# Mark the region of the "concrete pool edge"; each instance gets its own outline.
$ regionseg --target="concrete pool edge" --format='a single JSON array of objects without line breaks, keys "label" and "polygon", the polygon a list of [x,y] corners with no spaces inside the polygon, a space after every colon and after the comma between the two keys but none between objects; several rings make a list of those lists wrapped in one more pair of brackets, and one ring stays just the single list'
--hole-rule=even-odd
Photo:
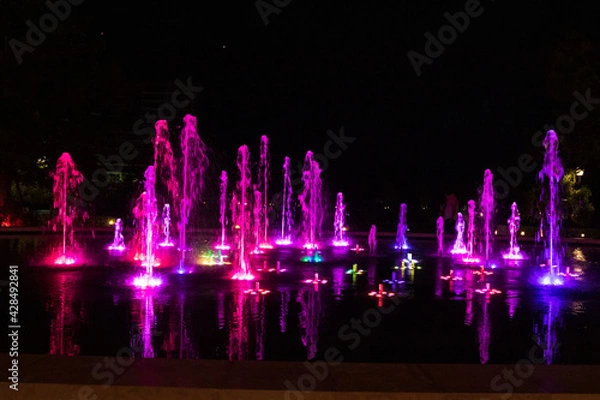
[{"label": "concrete pool edge", "polygon": [[[320,362],[237,361],[217,360],[131,359],[122,356],[115,368],[107,366],[107,357],[77,356],[23,355],[19,355],[19,392],[9,389],[10,382],[6,380],[0,393],[1,398],[85,399],[126,398],[170,399],[175,397],[179,399],[205,398],[220,399],[287,399],[294,400],[355,398],[382,399],[499,399],[513,387],[512,399],[575,399],[600,398],[600,365],[534,365],[523,360],[520,365],[410,364],[370,364],[343,362],[337,365]],[[1,354],[2,365],[9,366],[11,361],[7,354]],[[108,361],[116,359],[109,356]]]}]

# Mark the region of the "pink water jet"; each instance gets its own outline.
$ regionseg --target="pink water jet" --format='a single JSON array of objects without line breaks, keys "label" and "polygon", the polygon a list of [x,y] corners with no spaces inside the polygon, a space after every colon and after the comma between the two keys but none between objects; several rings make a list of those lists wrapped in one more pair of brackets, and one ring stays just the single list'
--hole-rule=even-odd
[{"label": "pink water jet", "polygon": [[206,155],[206,147],[197,132],[197,120],[195,116],[187,115],[183,118],[184,126],[181,135],[181,163],[180,172],[182,187],[180,210],[179,232],[180,268],[184,265],[186,246],[186,228],[188,224],[191,211],[194,205],[200,200],[200,196],[204,187],[204,172],[208,164],[208,159]]},{"label": "pink water jet", "polygon": [[163,241],[158,246],[165,247],[170,247],[175,246],[171,239],[170,234],[171,221],[170,210],[170,206],[167,202],[163,207],[162,215]]},{"label": "pink water jet", "polygon": [[468,200],[468,211],[469,219],[468,217],[467,238],[467,252],[466,257],[462,258],[463,263],[479,263],[481,258],[474,256],[475,227],[475,211],[476,205],[474,200]]},{"label": "pink water jet", "polygon": [[220,243],[215,246],[215,249],[222,250],[228,250],[232,247],[226,242],[226,230],[227,220],[226,216],[227,206],[227,189],[228,179],[226,171],[222,171],[220,178],[220,217],[219,221],[221,225],[221,236]]},{"label": "pink water jet", "polygon": [[516,260],[520,260],[524,259],[524,255],[520,252],[520,248],[517,242],[516,236],[520,228],[520,214],[517,207],[517,205],[514,201],[511,206],[511,215],[507,222],[510,237],[509,248],[509,252],[502,255],[504,259]]},{"label": "pink water jet", "polygon": [[79,192],[78,189],[80,184],[84,181],[84,177],[78,170],[69,153],[64,152],[57,161],[56,171],[50,174],[54,181],[53,188],[53,207],[59,211],[53,221],[53,231],[56,231],[59,223],[62,227],[62,244],[60,249],[55,249],[54,264],[59,265],[73,265],[79,261],[75,254],[76,246],[74,239],[74,222],[80,217],[84,219],[87,218],[87,213],[80,213],[81,203],[77,201]]},{"label": "pink water jet", "polygon": [[490,169],[484,170],[484,178],[483,189],[481,199],[481,207],[483,214],[483,231],[485,243],[485,260],[488,261],[492,255],[492,221],[495,208],[495,203],[493,187],[493,175]]},{"label": "pink water jet", "polygon": [[238,230],[236,239],[236,253],[237,251],[236,266],[237,270],[231,279],[240,280],[253,280],[254,276],[250,271],[250,266],[246,247],[248,238],[245,236],[250,233],[249,229],[251,220],[248,209],[250,198],[249,190],[251,185],[249,163],[250,154],[247,145],[242,145],[238,150],[236,163],[239,171],[240,176],[232,204],[232,218],[236,227]]},{"label": "pink water jet", "polygon": [[260,247],[260,245],[262,238],[262,232],[261,228],[262,218],[262,205],[263,207],[262,197],[263,197],[261,192],[255,188],[254,192],[253,201],[253,206],[252,210],[253,222],[252,224],[253,228],[253,235],[255,240],[254,249],[252,250],[252,254],[262,254],[263,252]]},{"label": "pink water jet", "polygon": [[343,200],[343,195],[341,192],[337,194],[334,221],[334,234],[333,245],[337,247],[345,247],[349,245],[349,243],[345,236],[345,210],[346,206]]},{"label": "pink water jet", "polygon": [[126,249],[124,241],[124,237],[122,233],[123,225],[122,219],[118,218],[114,223],[115,228],[113,242],[108,248],[109,250],[116,251],[123,251]]},{"label": "pink water jet", "polygon": [[260,214],[262,215],[262,219],[259,230],[259,239],[258,248],[268,248],[269,239],[268,235],[269,225],[269,210],[268,193],[270,165],[269,152],[269,140],[267,136],[263,135],[260,140],[258,188],[262,195],[262,201]]},{"label": "pink water jet", "polygon": [[276,245],[290,245],[292,242],[291,238],[292,226],[292,211],[291,207],[292,191],[290,172],[290,158],[286,156],[284,160],[283,168],[284,178],[284,185],[282,195],[282,214],[281,237],[276,240]]},{"label": "pink water jet", "polygon": [[450,250],[451,254],[467,254],[467,249],[464,242],[464,231],[465,225],[463,215],[459,212],[457,215],[457,221],[455,227],[457,235],[454,245],[451,251]]},{"label": "pink water jet", "polygon": [[172,204],[175,218],[180,206],[180,194],[179,179],[177,175],[177,164],[170,141],[170,137],[167,120],[158,120],[155,124],[155,136],[153,141],[154,149],[154,168],[157,178],[157,183],[166,186],[166,203]]},{"label": "pink water jet", "polygon": [[314,158],[312,151],[308,151],[306,154],[302,171],[303,191],[299,196],[302,214],[302,230],[303,248],[310,249],[318,249],[321,233],[323,214],[321,168],[318,163]]},{"label": "pink water jet", "polygon": [[407,224],[407,216],[406,218],[407,210],[407,206],[404,202],[400,205],[399,216],[399,222],[397,228],[396,243],[395,248],[404,250],[408,249],[406,234],[408,229]]}]

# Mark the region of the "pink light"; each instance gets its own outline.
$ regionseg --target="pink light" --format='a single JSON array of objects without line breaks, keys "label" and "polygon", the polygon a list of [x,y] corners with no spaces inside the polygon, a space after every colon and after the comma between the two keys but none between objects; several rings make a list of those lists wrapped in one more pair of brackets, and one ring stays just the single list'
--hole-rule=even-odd
[{"label": "pink light", "polygon": [[272,249],[275,247],[271,244],[267,243],[261,243],[258,247],[261,249]]},{"label": "pink light", "polygon": [[264,254],[264,251],[260,250],[262,249],[256,248],[255,249],[251,251],[251,254],[257,255],[262,254]]},{"label": "pink light", "polygon": [[292,243],[291,239],[278,239],[274,242],[278,245],[285,246],[291,245]]},{"label": "pink light", "polygon": [[120,252],[126,250],[126,249],[125,245],[121,245],[113,246],[115,245],[110,245],[108,248],[108,250],[114,251],[118,251]]},{"label": "pink light", "polygon": [[379,290],[368,293],[369,296],[374,297],[382,298],[385,297],[392,297],[396,294],[393,293],[384,291],[383,286],[383,284],[379,284]]},{"label": "pink light", "polygon": [[76,260],[74,257],[64,256],[66,255],[62,255],[58,257],[57,257],[54,262],[55,265],[71,265],[75,264]]},{"label": "pink light", "polygon": [[365,249],[361,247],[357,244],[356,244],[354,248],[350,249],[356,252],[360,252],[365,250]]},{"label": "pink light", "polygon": [[503,259],[514,260],[521,260],[525,259],[525,257],[519,253],[520,254],[515,254],[507,253],[502,255]]},{"label": "pink light", "polygon": [[462,262],[467,263],[479,263],[481,261],[480,258],[476,257],[464,257],[463,259],[462,257]]},{"label": "pink light", "polygon": [[341,240],[333,240],[332,244],[336,247],[345,247],[349,246],[349,242],[347,240],[343,240],[343,239]]},{"label": "pink light", "polygon": [[174,245],[174,243],[170,242],[163,242],[158,244],[160,245],[158,246],[163,247],[173,247]]},{"label": "pink light", "polygon": [[248,272],[239,272],[235,274],[234,274],[231,279],[236,280],[241,280],[250,281],[255,279],[255,276]]},{"label": "pink light", "polygon": [[467,254],[467,251],[468,250],[460,248],[462,249],[452,249],[450,252],[451,254],[456,255],[460,255]]},{"label": "pink light", "polygon": [[303,246],[304,249],[318,249],[319,247],[317,243],[305,243]]},{"label": "pink light", "polygon": [[304,283],[315,284],[315,285],[322,284],[326,284],[328,281],[325,279],[319,279],[319,274],[317,273],[315,273],[314,279],[307,279],[303,281]]},{"label": "pink light", "polygon": [[230,250],[231,248],[231,246],[227,244],[218,244],[213,247],[217,250]]},{"label": "pink light", "polygon": [[135,286],[142,289],[146,289],[148,287],[157,287],[161,285],[163,281],[159,278],[158,278],[145,274],[146,275],[141,275],[135,278],[134,279],[132,283]]},{"label": "pink light", "polygon": [[244,294],[255,295],[265,295],[271,292],[269,291],[271,290],[260,288],[260,283],[258,282],[255,283],[255,288],[253,289],[244,290]]}]

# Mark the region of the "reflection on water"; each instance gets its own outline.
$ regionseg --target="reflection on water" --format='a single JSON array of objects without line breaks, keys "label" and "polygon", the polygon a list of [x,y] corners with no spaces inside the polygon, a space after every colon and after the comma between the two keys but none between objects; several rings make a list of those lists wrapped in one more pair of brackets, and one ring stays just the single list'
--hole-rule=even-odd
[{"label": "reflection on water", "polygon": [[83,305],[79,300],[79,287],[81,283],[81,273],[66,273],[53,276],[52,287],[52,294],[46,304],[46,310],[53,316],[50,325],[50,341],[49,352],[53,355],[67,355],[71,356],[80,354],[80,338],[79,336],[81,325],[85,319],[85,314]]},{"label": "reflection on water", "polygon": [[280,332],[285,333],[287,329],[288,308],[291,297],[288,290],[281,290],[278,292],[280,300],[280,312],[279,316],[280,324]]},{"label": "reflection on water", "polygon": [[478,321],[477,320],[478,328],[480,363],[483,364],[487,363],[489,359],[489,352],[491,328],[491,324],[488,307],[489,303],[489,298],[484,295],[479,295],[477,301],[479,306]]},{"label": "reflection on water", "polygon": [[251,296],[244,294],[243,291],[237,291],[233,293],[233,298],[231,304],[231,317],[229,320],[229,335],[228,356],[230,360],[243,360],[250,359],[261,360],[264,358],[265,334],[265,306],[266,296],[259,295]]},{"label": "reflection on water", "polygon": [[313,359],[318,350],[319,328],[323,318],[322,299],[321,300],[322,293],[315,289],[311,289],[299,291],[297,301],[301,304],[300,321],[300,328],[302,329],[301,338],[307,352],[307,359]]},{"label": "reflection on water", "polygon": [[554,295],[545,295],[543,299],[545,310],[540,311],[536,317],[533,328],[534,336],[539,347],[543,349],[543,355],[546,364],[552,364],[556,362],[559,355],[559,332],[564,329],[562,314],[563,301]]}]

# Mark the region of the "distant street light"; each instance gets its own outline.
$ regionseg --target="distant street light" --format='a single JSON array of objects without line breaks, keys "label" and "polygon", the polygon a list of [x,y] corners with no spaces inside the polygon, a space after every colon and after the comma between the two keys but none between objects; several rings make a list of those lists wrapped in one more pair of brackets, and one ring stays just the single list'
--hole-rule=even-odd
[{"label": "distant street light", "polygon": [[576,176],[581,177],[584,175],[584,170],[580,168],[577,168],[576,172]]}]

